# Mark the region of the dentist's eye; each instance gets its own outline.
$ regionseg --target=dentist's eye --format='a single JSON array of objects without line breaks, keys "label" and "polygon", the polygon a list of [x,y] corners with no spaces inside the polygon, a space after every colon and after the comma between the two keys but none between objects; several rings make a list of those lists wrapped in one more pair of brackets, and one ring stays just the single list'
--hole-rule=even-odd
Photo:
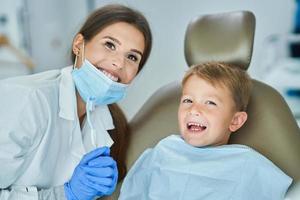
[{"label": "dentist's eye", "polygon": [[129,54],[127,57],[128,59],[134,62],[137,62],[139,60],[138,57],[132,54]]},{"label": "dentist's eye", "polygon": [[115,50],[116,49],[115,45],[111,42],[110,41],[106,41],[104,45],[105,45],[105,47],[111,50]]},{"label": "dentist's eye", "polygon": [[214,106],[218,105],[214,102],[209,100],[204,103],[208,105],[214,105]]}]

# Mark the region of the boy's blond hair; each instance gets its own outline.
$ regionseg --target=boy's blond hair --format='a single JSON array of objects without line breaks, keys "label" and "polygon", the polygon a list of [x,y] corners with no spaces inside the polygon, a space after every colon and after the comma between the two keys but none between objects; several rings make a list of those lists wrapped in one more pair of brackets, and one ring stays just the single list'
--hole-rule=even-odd
[{"label": "boy's blond hair", "polygon": [[252,87],[252,82],[250,77],[246,71],[241,69],[236,66],[223,63],[215,62],[209,62],[193,66],[187,71],[182,81],[183,86],[186,82],[192,75],[196,75],[212,84],[214,86],[224,86],[229,89],[230,93],[231,93],[237,109],[239,111],[246,111],[249,100]]}]

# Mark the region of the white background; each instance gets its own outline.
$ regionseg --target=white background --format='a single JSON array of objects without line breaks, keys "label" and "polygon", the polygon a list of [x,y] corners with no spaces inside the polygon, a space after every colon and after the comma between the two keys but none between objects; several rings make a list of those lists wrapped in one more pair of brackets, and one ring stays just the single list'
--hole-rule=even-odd
[{"label": "white background", "polygon": [[[127,96],[120,104],[128,118],[130,120],[146,100],[160,87],[174,80],[180,80],[184,72],[187,68],[184,57],[183,45],[185,30],[190,20],[198,15],[229,11],[246,10],[252,11],[256,17],[256,28],[254,50],[251,64],[249,70],[251,76],[260,80],[265,75],[261,73],[262,66],[261,65],[265,49],[263,43],[266,37],[272,34],[278,34],[287,33],[292,31],[293,20],[295,9],[295,0],[179,0],[121,0],[117,1],[105,0],[28,0],[21,1],[26,5],[27,12],[26,19],[28,23],[27,29],[20,33],[20,29],[13,22],[17,20],[13,13],[19,12],[15,9],[21,0],[0,0],[0,13],[9,13],[11,21],[10,28],[6,30],[8,32],[15,44],[21,48],[25,48],[32,57],[36,65],[35,72],[64,67],[66,65],[70,63],[70,46],[74,35],[80,27],[88,13],[92,10],[91,6],[97,7],[109,3],[121,3],[142,11],[149,21],[152,29],[154,39],[152,53],[144,69],[129,88]],[[26,34],[30,45],[29,47],[25,47],[20,39]]]}]

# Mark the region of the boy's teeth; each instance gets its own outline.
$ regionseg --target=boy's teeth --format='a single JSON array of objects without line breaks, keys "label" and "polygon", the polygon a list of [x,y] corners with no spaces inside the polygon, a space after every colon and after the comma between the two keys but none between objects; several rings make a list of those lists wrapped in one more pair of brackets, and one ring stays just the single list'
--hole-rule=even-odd
[{"label": "boy's teeth", "polygon": [[205,125],[198,123],[193,122],[189,122],[188,124],[187,122],[187,127],[190,131],[191,130],[197,131],[195,130],[200,131],[201,129],[201,131],[206,129],[207,127]]},{"label": "boy's teeth", "polygon": [[197,123],[192,122],[188,123],[189,126],[193,126],[191,125],[196,126],[204,127],[204,125],[199,123]]},{"label": "boy's teeth", "polygon": [[118,81],[118,77],[115,76],[108,72],[104,70],[101,71],[106,75],[106,76],[112,80],[117,82]]}]

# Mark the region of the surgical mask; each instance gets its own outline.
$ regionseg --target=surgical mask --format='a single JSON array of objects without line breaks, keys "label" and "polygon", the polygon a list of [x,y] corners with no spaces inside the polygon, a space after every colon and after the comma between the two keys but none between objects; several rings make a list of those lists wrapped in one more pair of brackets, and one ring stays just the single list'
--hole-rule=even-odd
[{"label": "surgical mask", "polygon": [[109,104],[114,103],[120,100],[125,96],[125,92],[128,85],[116,82],[112,80],[105,75],[86,59],[82,60],[82,65],[79,69],[75,67],[77,62],[77,55],[76,57],[72,74],[73,80],[75,84],[77,90],[79,94],[83,100],[86,104],[87,120],[89,125],[91,129],[92,139],[94,146],[98,146],[95,143],[95,131],[90,119],[90,112],[93,111],[95,106],[100,105],[105,105]]},{"label": "surgical mask", "polygon": [[127,86],[126,84],[119,83],[112,80],[94,66],[86,59],[85,59],[82,65],[79,69],[75,67],[72,72],[72,76],[76,86],[78,92],[83,100],[87,103],[89,101],[93,102],[93,106],[101,105],[105,105],[114,103],[120,100],[124,97]]}]

